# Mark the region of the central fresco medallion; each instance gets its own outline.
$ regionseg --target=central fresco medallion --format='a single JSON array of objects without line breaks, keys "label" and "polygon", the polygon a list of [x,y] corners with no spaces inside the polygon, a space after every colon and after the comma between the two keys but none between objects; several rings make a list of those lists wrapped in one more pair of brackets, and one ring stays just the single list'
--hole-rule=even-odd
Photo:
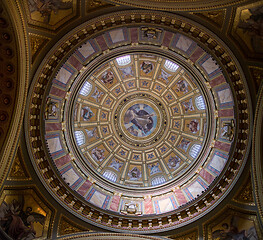
[{"label": "central fresco medallion", "polygon": [[122,120],[127,131],[134,136],[140,138],[149,136],[153,131],[156,127],[157,123],[157,117],[155,112],[152,108],[152,107],[147,104],[142,103],[138,103],[133,105],[126,111],[125,112],[124,117]]},{"label": "central fresco medallion", "polygon": [[124,141],[128,144],[133,146],[138,147],[148,146],[156,142],[160,139],[164,131],[167,124],[167,118],[165,110],[162,103],[152,96],[146,93],[136,93],[138,94],[133,94],[124,98],[118,105],[115,112],[115,124],[118,136]]}]

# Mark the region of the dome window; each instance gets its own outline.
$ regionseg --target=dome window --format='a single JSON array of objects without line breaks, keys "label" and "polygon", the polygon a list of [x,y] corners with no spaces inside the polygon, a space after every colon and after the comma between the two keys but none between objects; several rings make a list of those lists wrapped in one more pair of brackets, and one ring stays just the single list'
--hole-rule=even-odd
[{"label": "dome window", "polygon": [[171,61],[167,60],[166,60],[164,66],[165,68],[171,72],[176,72],[176,70],[180,67],[175,63]]},{"label": "dome window", "polygon": [[123,56],[116,58],[116,60],[119,66],[124,66],[129,64],[130,62],[131,64],[131,59],[130,55],[126,55],[124,56]]},{"label": "dome window", "polygon": [[154,178],[153,178],[151,182],[151,185],[154,186],[159,185],[165,182],[166,181],[164,177],[162,176],[158,176]]},{"label": "dome window", "polygon": [[195,104],[198,110],[202,110],[206,109],[205,102],[204,103],[204,99],[201,95],[195,98]]},{"label": "dome window", "polygon": [[105,178],[113,182],[116,182],[117,178],[117,175],[113,172],[108,170],[104,172],[103,175]]},{"label": "dome window", "polygon": [[196,158],[198,156],[199,152],[201,149],[201,145],[197,144],[194,144],[191,148],[189,152],[189,154],[192,158]]},{"label": "dome window", "polygon": [[75,135],[76,141],[79,146],[84,144],[85,142],[85,137],[83,132],[81,131],[75,131]]},{"label": "dome window", "polygon": [[89,82],[86,81],[83,85],[80,91],[80,94],[84,96],[89,96],[87,95],[91,92],[92,86]]}]

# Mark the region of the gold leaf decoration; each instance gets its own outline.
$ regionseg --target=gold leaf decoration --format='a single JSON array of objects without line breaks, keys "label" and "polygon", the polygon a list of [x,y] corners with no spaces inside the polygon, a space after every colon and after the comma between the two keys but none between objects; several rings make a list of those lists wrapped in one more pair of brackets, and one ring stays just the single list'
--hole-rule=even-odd
[{"label": "gold leaf decoration", "polygon": [[252,78],[255,81],[256,89],[259,89],[260,87],[260,85],[263,79],[263,70],[262,68],[254,67],[249,67],[251,72]]},{"label": "gold leaf decoration", "polygon": [[61,236],[75,233],[82,232],[93,232],[92,230],[85,228],[73,222],[67,218],[63,216],[60,219],[58,231],[58,235]]},{"label": "gold leaf decoration", "polygon": [[106,2],[99,0],[88,0],[87,3],[87,8],[88,12],[93,11],[100,8],[108,6],[114,6],[110,4],[109,4]]},{"label": "gold leaf decoration", "polygon": [[30,34],[30,41],[31,51],[32,61],[34,61],[34,60],[42,48],[45,46],[49,39],[42,36],[41,36],[34,34]]},{"label": "gold leaf decoration", "polygon": [[222,28],[224,22],[225,14],[225,10],[217,10],[219,11],[214,11],[194,12],[193,14],[202,18],[217,26],[218,27]]},{"label": "gold leaf decoration", "polygon": [[22,154],[20,146],[19,146],[14,160],[10,171],[8,176],[8,180],[28,180],[30,179],[30,175],[28,173],[27,169],[26,169]]},{"label": "gold leaf decoration", "polygon": [[237,202],[245,204],[250,204],[248,205],[254,204],[253,191],[251,179],[251,175],[249,175],[249,176],[242,186],[240,190],[239,190],[237,195],[235,196],[233,200]]},{"label": "gold leaf decoration", "polygon": [[184,234],[180,234],[169,236],[170,239],[183,240],[197,240],[198,238],[198,231],[196,230],[194,231],[193,231],[189,233],[189,232]]}]

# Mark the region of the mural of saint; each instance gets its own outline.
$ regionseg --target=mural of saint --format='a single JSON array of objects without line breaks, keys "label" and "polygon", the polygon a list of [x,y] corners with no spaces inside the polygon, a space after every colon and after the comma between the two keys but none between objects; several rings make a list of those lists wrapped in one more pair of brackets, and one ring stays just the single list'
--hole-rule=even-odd
[{"label": "mural of saint", "polygon": [[92,149],[91,154],[93,158],[94,159],[98,161],[103,161],[101,160],[105,159],[104,153],[105,151],[104,149],[100,149],[96,147],[97,148]]},{"label": "mural of saint", "polygon": [[131,66],[124,68],[120,68],[120,70],[122,73],[122,77],[124,78],[133,76],[134,74],[132,70],[132,67]]},{"label": "mural of saint", "polygon": [[182,102],[182,104],[184,108],[184,110],[186,113],[190,111],[194,111],[194,107],[192,101],[192,99],[187,100],[189,101]]},{"label": "mural of saint", "polygon": [[162,69],[161,68],[161,73],[159,77],[159,79],[164,80],[167,85],[169,83],[169,79],[168,78],[172,76],[172,75],[168,73]]},{"label": "mural of saint", "polygon": [[149,135],[155,128],[156,126],[157,119],[156,115],[154,111],[151,107],[146,104],[135,104],[127,110],[124,116],[124,124],[127,130],[134,136],[138,136],[140,137]]},{"label": "mural of saint", "polygon": [[262,22],[263,16],[263,5],[256,7],[248,9],[248,10],[250,13],[251,14],[248,19],[244,20],[240,20],[237,27],[243,29],[243,32],[248,34],[253,37],[257,36],[262,37],[263,35],[263,26]]},{"label": "mural of saint", "polygon": [[131,180],[135,181],[141,178],[141,171],[136,167],[133,168],[133,169],[128,172],[128,175],[130,179]]},{"label": "mural of saint", "polygon": [[34,227],[34,223],[39,222],[42,226],[45,221],[45,217],[41,214],[32,211],[32,207],[30,206],[24,207],[25,204],[23,195],[19,195],[19,200],[13,199],[11,203],[7,204],[4,200],[0,207],[0,221],[2,229],[13,239],[19,239],[30,240],[35,239],[36,233]]},{"label": "mural of saint", "polygon": [[110,71],[105,71],[102,76],[101,81],[105,84],[112,84],[113,82],[114,76],[112,72]]},{"label": "mural of saint", "polygon": [[39,12],[44,19],[43,22],[45,23],[49,23],[50,21],[51,16],[52,12],[56,15],[58,14],[59,10],[65,10],[70,9],[73,7],[73,3],[72,1],[54,0],[28,0],[28,4],[30,12],[32,13],[37,11],[38,12]]},{"label": "mural of saint", "polygon": [[187,125],[187,126],[192,133],[197,133],[197,130],[198,132],[200,128],[199,123],[195,118],[194,120],[193,120],[188,124]]},{"label": "mural of saint", "polygon": [[249,228],[250,229],[240,229],[238,228],[238,224],[240,220],[237,216],[233,216],[231,219],[231,220],[230,224],[229,224],[225,222],[221,225],[221,229],[212,232],[212,239],[215,240],[247,240],[252,239],[257,240],[258,238],[256,231],[254,226]]},{"label": "mural of saint", "polygon": [[181,149],[186,152],[190,144],[190,141],[183,138],[181,142],[179,143],[178,148],[182,148]]},{"label": "mural of saint", "polygon": [[114,158],[109,166],[110,167],[111,167],[118,171],[119,173],[121,166],[122,168],[123,163],[118,160],[117,160]]},{"label": "mural of saint", "polygon": [[100,99],[104,94],[104,93],[99,91],[97,87],[95,87],[95,89],[91,96],[97,103],[101,100]]},{"label": "mural of saint", "polygon": [[188,88],[189,84],[184,80],[180,80],[175,84],[177,85],[176,92],[180,92],[187,93],[189,91]]},{"label": "mural of saint", "polygon": [[87,133],[88,139],[90,139],[94,137],[94,138],[98,139],[99,137],[97,133],[97,128],[96,127],[91,130],[89,130],[85,129],[86,133]]},{"label": "mural of saint", "polygon": [[88,107],[83,107],[81,111],[81,116],[83,117],[84,121],[86,121],[90,120],[90,118],[94,116],[94,114],[90,108]]},{"label": "mural of saint", "polygon": [[168,161],[168,166],[171,170],[171,168],[176,169],[180,166],[181,159],[179,157],[175,156],[170,156],[169,160]]},{"label": "mural of saint", "polygon": [[149,164],[148,167],[150,170],[150,175],[151,175],[161,172],[161,170],[159,168],[159,163],[158,162],[155,164]]},{"label": "mural of saint", "polygon": [[146,74],[150,73],[153,69],[153,64],[149,61],[143,61],[140,67],[141,67],[141,70]]}]

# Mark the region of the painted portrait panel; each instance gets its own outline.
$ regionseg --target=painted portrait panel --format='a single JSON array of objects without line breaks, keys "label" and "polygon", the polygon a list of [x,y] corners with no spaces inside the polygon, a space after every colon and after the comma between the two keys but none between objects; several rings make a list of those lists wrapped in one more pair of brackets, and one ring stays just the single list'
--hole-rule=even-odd
[{"label": "painted portrait panel", "polygon": [[217,240],[257,240],[262,239],[261,233],[259,231],[256,219],[256,217],[253,213],[240,211],[231,207],[226,209],[218,218],[218,216],[212,221],[208,225],[207,230],[208,230],[206,239]]},{"label": "painted portrait panel", "polygon": [[39,199],[40,194],[35,192],[33,189],[29,189],[25,190],[16,189],[14,190],[4,190],[0,199],[0,219],[1,227],[11,238],[16,239],[33,239],[37,238],[42,239],[46,239],[47,237],[48,228],[51,216],[51,210]]},{"label": "painted portrait panel", "polygon": [[27,0],[25,4],[26,4],[26,9],[28,13],[29,19],[29,23],[34,24],[32,25],[37,25],[51,29],[55,29],[76,15],[76,8],[77,0],[51,0],[47,1],[43,0]]}]

